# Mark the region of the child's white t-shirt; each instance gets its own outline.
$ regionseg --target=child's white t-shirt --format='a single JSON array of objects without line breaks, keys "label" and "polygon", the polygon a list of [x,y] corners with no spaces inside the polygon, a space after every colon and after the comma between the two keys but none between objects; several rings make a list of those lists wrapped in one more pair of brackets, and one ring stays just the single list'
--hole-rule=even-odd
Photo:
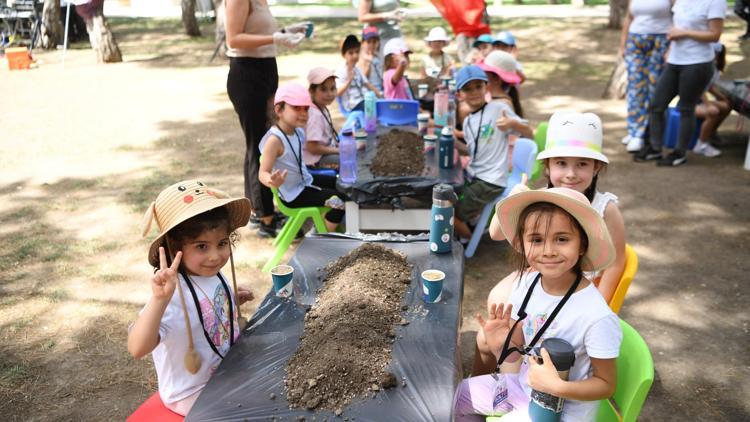
[{"label": "child's white t-shirt", "polygon": [[[347,111],[351,111],[355,107],[364,99],[365,92],[368,90],[365,84],[365,79],[364,75],[359,68],[355,66],[353,69],[354,73],[354,76],[347,89],[341,97],[341,101],[344,107]],[[345,64],[337,69],[335,73],[337,89],[344,84],[348,78],[348,69]]]},{"label": "child's white t-shirt", "polygon": [[[188,347],[188,340],[185,321],[178,288],[176,288],[159,325],[160,342],[152,353],[153,359],[157,374],[159,394],[164,403],[173,403],[183,399],[201,390],[219,365],[221,358],[212,350],[204,333],[203,327],[220,352],[224,357],[230,348],[229,302],[226,296],[226,292],[218,276],[207,277],[191,276],[203,319],[202,328],[193,297],[183,278],[180,274],[178,277],[185,296],[185,302],[188,310],[195,349],[201,359],[201,366],[197,374],[191,374],[185,369],[184,360]],[[233,308],[234,325],[234,336],[236,341],[240,333],[237,321],[237,311]],[[236,304],[230,282],[224,277],[232,299],[232,304]]]},{"label": "child's white t-shirt", "polygon": [[[575,348],[575,362],[569,373],[569,381],[577,381],[589,378],[592,370],[590,358],[605,359],[614,359],[619,355],[622,333],[618,316],[612,312],[595,286],[591,283],[586,287],[572,294],[535,346],[540,346],[544,339],[556,337],[566,340]],[[530,342],[563,297],[550,295],[543,290],[541,279],[535,287],[526,308],[527,318],[515,328],[522,329],[526,345]],[[586,401],[565,400],[561,421],[594,421],[598,409],[599,401]],[[513,318],[518,319],[518,312],[529,288],[539,272],[529,272],[516,282],[510,297],[510,302],[513,306]],[[528,362],[525,356],[519,375],[519,379],[526,394],[530,397],[531,389],[527,382]]]},{"label": "child's white t-shirt", "polygon": [[468,147],[471,160],[466,170],[470,177],[479,179],[497,186],[505,187],[507,182],[509,164],[508,149],[508,133],[497,129],[496,121],[504,111],[508,117],[518,119],[511,106],[503,102],[492,102],[487,104],[481,109],[471,113],[463,121],[464,138]]},{"label": "child's white t-shirt", "polygon": [[426,75],[430,77],[437,78],[441,76],[441,71],[446,70],[442,73],[450,76],[447,70],[454,62],[453,58],[447,53],[443,52],[439,58],[434,58],[428,54],[425,55],[422,60],[422,66],[425,71]]}]

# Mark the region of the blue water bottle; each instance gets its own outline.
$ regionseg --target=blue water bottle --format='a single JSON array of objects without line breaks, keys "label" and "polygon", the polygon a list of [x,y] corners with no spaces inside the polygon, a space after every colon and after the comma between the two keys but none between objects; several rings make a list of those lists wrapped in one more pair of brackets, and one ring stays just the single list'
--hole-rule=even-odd
[{"label": "blue water bottle", "polygon": [[355,183],[357,175],[356,142],[353,136],[351,129],[348,130],[342,131],[340,139],[339,152],[340,167],[339,170],[339,176],[342,182],[348,184]]},{"label": "blue water bottle", "polygon": [[457,197],[451,185],[445,184],[438,184],[433,187],[433,203],[431,211],[431,219],[429,239],[430,250],[434,253],[447,253],[451,251],[451,246],[453,237],[454,217],[454,209],[453,204],[457,201]]},{"label": "blue water bottle", "polygon": [[453,168],[454,154],[454,147],[453,128],[449,127],[444,127],[441,132],[439,140],[439,149],[438,153],[439,163],[439,167],[445,169]]},{"label": "blue water bottle", "polygon": [[376,110],[376,97],[374,92],[369,91],[365,94],[364,103],[365,125],[364,130],[369,133],[375,133],[377,125]]},{"label": "blue water bottle", "polygon": [[[528,410],[530,419],[534,422],[556,422],[560,421],[564,403],[564,399],[550,394],[532,390],[531,397]],[[568,342],[559,338],[547,338],[542,342],[541,347],[547,350],[558,373],[561,379],[567,380],[570,368],[574,365],[575,359],[575,352],[573,346]]]}]

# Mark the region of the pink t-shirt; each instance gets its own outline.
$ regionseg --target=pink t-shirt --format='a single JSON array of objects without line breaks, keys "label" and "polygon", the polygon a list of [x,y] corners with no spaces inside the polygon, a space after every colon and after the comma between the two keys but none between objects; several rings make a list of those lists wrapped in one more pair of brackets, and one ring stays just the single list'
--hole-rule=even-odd
[{"label": "pink t-shirt", "polygon": [[387,99],[401,99],[408,100],[412,99],[410,94],[406,77],[402,77],[398,83],[394,85],[392,81],[392,78],[397,69],[393,68],[386,71],[383,78],[384,96]]},{"label": "pink t-shirt", "polygon": [[[305,130],[305,142],[319,142],[326,146],[331,146],[333,142],[333,135],[331,127],[326,118],[331,119],[330,113],[326,110],[327,116],[325,116],[317,106],[313,105],[309,109],[308,121]],[[310,153],[306,147],[303,150],[303,159],[305,164],[312,167],[320,161],[321,155]]]}]

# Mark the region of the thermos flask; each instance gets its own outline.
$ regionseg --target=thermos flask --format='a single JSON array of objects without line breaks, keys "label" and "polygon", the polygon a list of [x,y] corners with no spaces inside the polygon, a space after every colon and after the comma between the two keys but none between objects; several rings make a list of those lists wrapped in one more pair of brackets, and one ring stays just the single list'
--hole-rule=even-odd
[{"label": "thermos flask", "polygon": [[445,184],[438,184],[433,187],[433,203],[431,211],[431,221],[429,238],[430,250],[434,253],[450,253],[453,235],[454,213],[454,204],[458,199],[451,185]]},{"label": "thermos flask", "polygon": [[[560,421],[564,403],[564,399],[550,394],[532,390],[531,395],[531,400],[529,404],[529,416],[532,422],[556,422]],[[574,347],[568,342],[559,338],[547,338],[541,343],[541,348],[546,349],[561,379],[567,380],[570,368],[574,365],[575,357]]]},{"label": "thermos flask", "polygon": [[438,153],[439,163],[439,167],[445,169],[453,168],[454,154],[454,148],[453,127],[444,127],[441,132],[439,140],[439,149]]}]

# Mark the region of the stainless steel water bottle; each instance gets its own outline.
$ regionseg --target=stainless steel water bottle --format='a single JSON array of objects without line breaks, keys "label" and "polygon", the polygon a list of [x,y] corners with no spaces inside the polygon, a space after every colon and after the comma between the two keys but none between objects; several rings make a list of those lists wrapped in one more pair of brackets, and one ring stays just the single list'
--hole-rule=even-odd
[{"label": "stainless steel water bottle", "polygon": [[[532,422],[556,422],[560,421],[564,403],[564,399],[550,394],[532,390],[531,395],[531,400],[529,404],[529,416]],[[573,346],[568,342],[559,338],[547,338],[541,343],[541,348],[546,349],[561,379],[567,380],[570,368],[574,365],[575,359],[575,354]]]},{"label": "stainless steel water bottle", "polygon": [[441,132],[439,140],[439,149],[438,153],[439,163],[439,167],[445,169],[453,168],[454,154],[454,148],[453,127],[444,127]]},{"label": "stainless steel water bottle", "polygon": [[445,184],[438,184],[433,187],[433,203],[431,211],[431,220],[429,240],[430,250],[434,253],[450,253],[451,247],[453,236],[454,212],[454,204],[458,199],[451,185]]}]

